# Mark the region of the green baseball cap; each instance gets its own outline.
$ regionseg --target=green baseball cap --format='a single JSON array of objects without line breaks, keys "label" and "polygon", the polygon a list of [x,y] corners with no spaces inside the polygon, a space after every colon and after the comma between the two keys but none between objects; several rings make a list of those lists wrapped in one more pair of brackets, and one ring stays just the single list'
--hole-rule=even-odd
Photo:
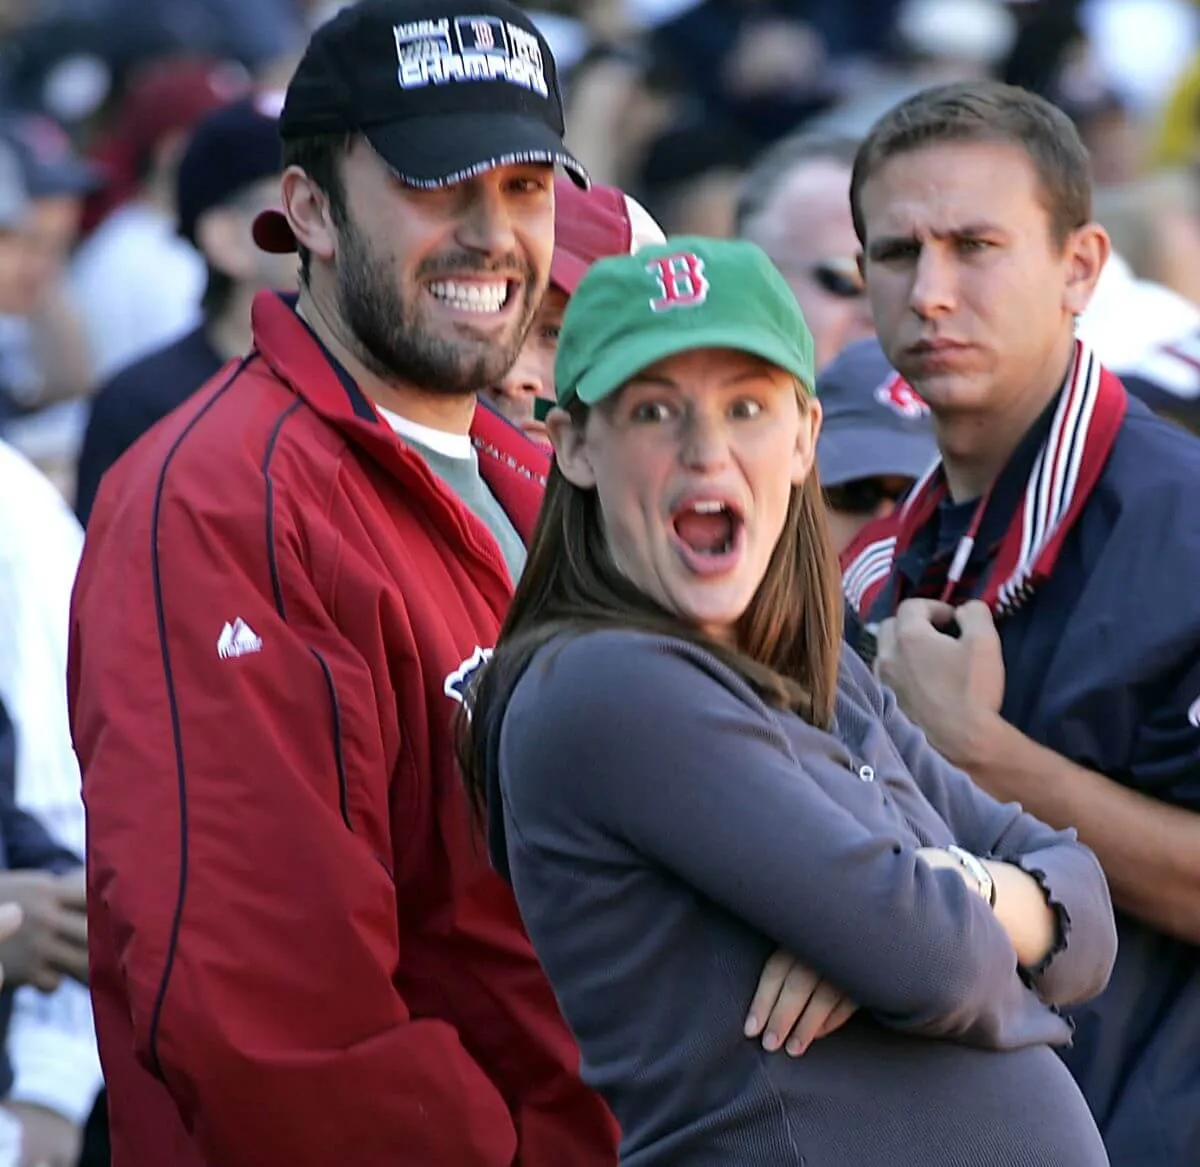
[{"label": "green baseball cap", "polygon": [[700,348],[724,348],[752,354],[795,375],[810,393],[815,390],[813,339],[789,285],[759,246],[746,241],[681,236],[639,249],[635,254],[600,259],[591,266],[570,300],[562,323],[555,366],[556,395],[560,406],[577,399],[591,406],[607,397],[642,370],[667,357]]}]

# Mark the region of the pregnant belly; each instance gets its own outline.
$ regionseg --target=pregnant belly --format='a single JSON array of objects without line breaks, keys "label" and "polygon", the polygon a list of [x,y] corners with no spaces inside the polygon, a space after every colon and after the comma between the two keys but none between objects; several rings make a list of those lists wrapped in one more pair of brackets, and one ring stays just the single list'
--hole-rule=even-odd
[{"label": "pregnant belly", "polygon": [[768,1077],[779,1092],[805,1167],[898,1167],[909,1164],[937,1167],[1105,1167],[1109,1162],[1085,1102],[1059,1057],[1045,1046],[1000,1053],[894,1034],[865,1019],[855,1021],[830,1039],[816,1042],[802,1058],[787,1062],[777,1057],[766,1061]]}]

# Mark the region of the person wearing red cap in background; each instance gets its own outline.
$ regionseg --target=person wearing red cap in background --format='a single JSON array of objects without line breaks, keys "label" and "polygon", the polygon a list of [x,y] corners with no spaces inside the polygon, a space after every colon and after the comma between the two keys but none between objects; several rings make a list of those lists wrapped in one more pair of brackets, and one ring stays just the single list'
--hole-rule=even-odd
[{"label": "person wearing red cap in background", "polygon": [[141,356],[180,337],[199,323],[199,306],[205,283],[205,264],[196,249],[177,234],[176,171],[191,130],[208,113],[247,94],[250,80],[241,67],[210,60],[170,60],[153,65],[132,85],[118,111],[112,133],[94,160],[108,176],[102,197],[113,206],[81,246],[71,266],[71,290],[87,334],[96,380],[102,381]]},{"label": "person wearing red cap in background", "polygon": [[617,188],[594,185],[586,190],[561,177],[556,180],[555,241],[549,285],[513,368],[496,387],[485,391],[480,396],[533,439],[548,446],[547,432],[542,418],[555,401],[554,366],[559,328],[570,297],[592,263],[603,257],[634,253],[646,244],[664,241],[664,232],[640,204]]}]

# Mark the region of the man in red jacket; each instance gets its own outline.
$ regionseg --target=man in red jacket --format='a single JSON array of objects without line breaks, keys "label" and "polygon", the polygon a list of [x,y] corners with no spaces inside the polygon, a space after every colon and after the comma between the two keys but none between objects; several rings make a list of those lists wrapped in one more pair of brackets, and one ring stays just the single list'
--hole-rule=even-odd
[{"label": "man in red jacket", "polygon": [[562,145],[562,111],[550,49],[525,16],[503,0],[369,0],[344,10],[315,34],[290,86],[283,114],[282,208],[255,225],[260,246],[299,251],[303,285],[297,303],[264,292],[253,306],[254,347],[138,442],[101,483],[73,601],[69,696],[88,812],[91,970],[98,1036],[109,1089],[114,1167],[508,1167],[590,1167],[615,1163],[616,1132],[606,1108],[579,1080],[576,1050],[522,930],[511,896],[472,837],[453,757],[453,716],[466,668],[493,644],[523,561],[548,465],[536,447],[474,397],[512,364],[547,283],[553,245],[553,164],[585,179]]}]

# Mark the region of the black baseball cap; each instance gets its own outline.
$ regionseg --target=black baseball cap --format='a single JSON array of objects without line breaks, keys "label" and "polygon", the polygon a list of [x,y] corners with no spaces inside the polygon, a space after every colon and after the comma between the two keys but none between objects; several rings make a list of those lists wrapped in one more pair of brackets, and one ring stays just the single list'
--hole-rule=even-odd
[{"label": "black baseball cap", "polygon": [[[549,44],[524,12],[505,0],[362,0],[340,10],[313,35],[289,85],[279,125],[283,140],[312,135],[360,132],[402,182],[427,189],[450,185],[498,166],[534,162],[561,165],[579,186],[588,186],[586,170],[563,148],[564,118],[555,63]],[[255,222],[255,239],[265,251],[294,251],[296,242],[281,212],[267,212]]]},{"label": "black baseball cap", "polygon": [[851,342],[816,378],[816,389],[824,413],[817,452],[821,483],[827,487],[858,480],[891,476],[918,479],[939,457],[929,407],[903,378],[891,366],[876,337]]},{"label": "black baseball cap", "polygon": [[282,95],[266,91],[217,109],[202,119],[193,130],[181,159],[177,176],[178,225],[180,234],[195,245],[198,220],[208,211],[225,203],[256,182],[278,175],[282,169],[281,146],[278,129]]}]

